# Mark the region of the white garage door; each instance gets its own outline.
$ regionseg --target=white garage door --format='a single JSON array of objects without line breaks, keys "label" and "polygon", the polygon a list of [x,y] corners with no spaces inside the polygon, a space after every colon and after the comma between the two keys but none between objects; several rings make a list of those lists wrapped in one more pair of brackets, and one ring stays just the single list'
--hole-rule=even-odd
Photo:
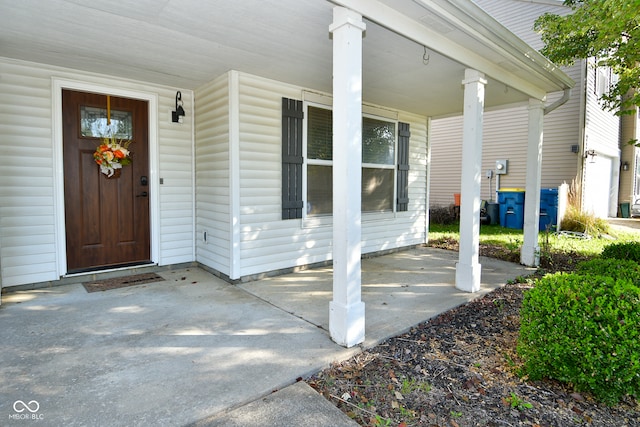
[{"label": "white garage door", "polygon": [[611,198],[612,158],[601,155],[597,155],[592,158],[588,157],[585,163],[585,172],[583,200],[584,200],[583,210],[590,212],[601,218],[605,218],[609,216]]}]

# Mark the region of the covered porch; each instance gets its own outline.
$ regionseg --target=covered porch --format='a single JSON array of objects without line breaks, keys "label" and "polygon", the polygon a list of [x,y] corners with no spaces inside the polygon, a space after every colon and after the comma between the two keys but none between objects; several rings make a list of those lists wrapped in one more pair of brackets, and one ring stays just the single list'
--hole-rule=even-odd
[{"label": "covered porch", "polygon": [[[216,2],[199,5],[170,0],[160,6],[145,2],[128,7],[123,0],[92,6],[63,0],[40,6],[28,1],[6,8],[0,38],[12,41],[0,49],[9,83],[0,88],[18,106],[0,114],[4,122],[13,124],[2,134],[15,139],[12,155],[3,157],[2,170],[18,170],[11,176],[0,176],[5,183],[3,221],[11,226],[1,229],[3,287],[69,277],[65,216],[61,89],[73,88],[149,101],[149,176],[144,175],[149,201],[149,262],[162,267],[190,261],[203,264],[232,279],[332,259],[334,264],[329,312],[330,335],[337,343],[349,347],[373,339],[365,336],[365,311],[361,264],[364,242],[373,242],[369,252],[422,244],[428,240],[429,176],[429,118],[464,112],[460,253],[452,284],[463,292],[483,292],[478,247],[483,110],[488,107],[528,102],[530,110],[527,198],[534,197],[540,185],[540,158],[546,93],[566,90],[574,83],[551,63],[468,0],[407,1],[385,0],[282,1],[276,9],[261,2]],[[281,216],[280,121],[271,101],[285,97],[299,99],[306,93],[329,95],[333,112],[333,214],[327,222],[309,226],[304,215],[284,224]],[[391,111],[395,122],[401,113],[413,119],[416,142],[408,165],[402,164],[407,186],[395,174],[390,197],[410,206],[402,209],[393,206],[375,217],[377,229],[364,235],[361,207],[362,140],[361,129],[364,101],[381,111]],[[537,248],[537,199],[526,200],[523,264],[534,265]],[[240,86],[240,76],[248,73],[271,80],[262,86]],[[171,112],[178,109],[178,92],[187,110],[183,122],[173,120]],[[256,116],[244,115],[247,98],[256,99]],[[37,168],[25,161],[33,152],[44,153]],[[441,264],[422,267],[436,276],[443,273]],[[24,220],[33,213],[32,206],[42,206],[37,219]],[[303,195],[295,204],[301,211],[309,201]],[[39,177],[38,185],[23,186],[33,176]],[[25,68],[37,77],[23,78]],[[324,313],[314,321],[323,326]],[[314,308],[327,312],[327,303]],[[34,127],[40,130],[37,137],[31,136]],[[396,171],[395,159],[387,166]],[[44,73],[37,64],[48,64]]]},{"label": "covered porch", "polygon": [[[0,352],[3,362],[0,367],[1,414],[12,414],[15,399],[38,402],[38,412],[49,425],[91,425],[106,420],[115,425],[188,425],[261,398],[327,366],[361,351],[361,346],[347,349],[333,342],[329,334],[327,304],[331,297],[331,267],[305,270],[237,285],[232,285],[197,267],[159,272],[164,281],[88,294],[81,283],[54,287],[5,293],[0,318]],[[454,287],[456,252],[416,246],[408,250],[363,260],[363,294],[368,318],[364,347],[370,347],[419,323],[470,300],[530,271],[523,266],[487,258],[482,259],[482,291],[475,294],[459,291]]]}]

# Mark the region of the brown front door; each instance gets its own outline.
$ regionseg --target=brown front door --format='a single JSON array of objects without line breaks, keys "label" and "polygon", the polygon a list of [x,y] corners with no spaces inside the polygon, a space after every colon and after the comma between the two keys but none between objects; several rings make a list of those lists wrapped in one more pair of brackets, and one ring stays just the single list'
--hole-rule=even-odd
[{"label": "brown front door", "polygon": [[[149,185],[148,144],[148,102],[111,96],[109,114],[111,125],[107,126],[107,95],[63,90],[63,158],[66,232],[67,268],[69,273],[93,270],[110,267],[150,263]],[[131,164],[123,166],[119,177],[108,178],[95,162],[93,154],[102,141],[100,136],[113,132],[120,139],[130,139]]]}]

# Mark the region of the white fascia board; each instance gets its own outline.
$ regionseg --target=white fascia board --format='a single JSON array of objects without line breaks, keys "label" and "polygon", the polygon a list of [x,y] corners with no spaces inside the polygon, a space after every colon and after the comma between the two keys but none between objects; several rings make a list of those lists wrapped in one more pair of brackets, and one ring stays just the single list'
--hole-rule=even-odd
[{"label": "white fascia board", "polygon": [[519,2],[546,5],[559,7],[563,7],[569,8],[569,7],[565,5],[563,0],[513,0]]},{"label": "white fascia board", "polygon": [[573,87],[575,82],[557,66],[505,27],[473,2],[468,0],[414,0],[418,3],[428,6],[434,10],[437,2],[438,13],[442,16],[449,16],[460,21],[461,26],[466,26],[467,30],[461,29],[475,38],[484,41],[486,45],[497,47],[504,54],[510,56],[513,60],[529,66],[532,72],[539,74],[541,78],[548,80],[563,90]]},{"label": "white fascia board", "polygon": [[[536,51],[507,30],[516,45],[518,41],[527,48],[523,51],[517,51],[523,68],[546,81],[549,87],[541,87],[524,78],[510,72],[502,66],[459,44],[402,13],[376,0],[330,0],[336,4],[351,9],[361,14],[365,17],[392,31],[431,49],[464,65],[482,72],[488,76],[524,93],[533,98],[543,100],[548,92],[565,89],[573,86],[573,81],[554,65]],[[431,1],[416,0],[421,6],[439,16],[444,13],[446,20],[468,35],[478,31],[466,23],[467,13],[458,8],[462,12],[461,16],[457,16],[436,5]],[[502,45],[494,41],[488,46],[504,55],[510,48],[506,43]],[[485,25],[482,21],[493,19],[481,9],[476,7],[475,13],[483,18],[478,20],[478,25]],[[535,61],[523,62],[526,57],[533,57],[541,63],[534,69]],[[513,55],[505,56],[505,60],[515,61]],[[476,6],[467,0],[463,0],[466,6]],[[544,66],[552,66],[551,70],[545,70]],[[557,79],[552,79],[550,75],[557,75]],[[487,37],[482,37],[481,41],[486,41]]]}]

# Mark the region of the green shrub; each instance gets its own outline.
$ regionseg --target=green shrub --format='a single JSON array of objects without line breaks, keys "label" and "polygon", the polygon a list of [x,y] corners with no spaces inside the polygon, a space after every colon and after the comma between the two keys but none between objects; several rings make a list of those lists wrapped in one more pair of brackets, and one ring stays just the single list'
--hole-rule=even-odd
[{"label": "green shrub", "polygon": [[584,275],[599,275],[609,277],[614,280],[625,279],[632,281],[636,285],[640,285],[640,264],[634,261],[626,259],[604,258],[596,258],[594,259],[580,262],[576,267],[576,273]]},{"label": "green shrub", "polygon": [[600,255],[604,258],[613,258],[618,259],[635,261],[636,263],[640,263],[640,242],[621,242],[617,243],[611,244],[603,248],[602,255]]},{"label": "green shrub", "polygon": [[429,220],[430,224],[445,225],[452,224],[457,222],[457,218],[454,212],[450,207],[440,206],[431,206],[429,210]]},{"label": "green shrub", "polygon": [[523,371],[533,380],[552,378],[573,385],[576,390],[590,392],[601,401],[612,404],[625,395],[640,395],[640,308],[640,288],[629,280],[577,274],[555,273],[537,281],[535,287],[525,294],[521,311],[521,327],[517,350],[524,362]]}]

